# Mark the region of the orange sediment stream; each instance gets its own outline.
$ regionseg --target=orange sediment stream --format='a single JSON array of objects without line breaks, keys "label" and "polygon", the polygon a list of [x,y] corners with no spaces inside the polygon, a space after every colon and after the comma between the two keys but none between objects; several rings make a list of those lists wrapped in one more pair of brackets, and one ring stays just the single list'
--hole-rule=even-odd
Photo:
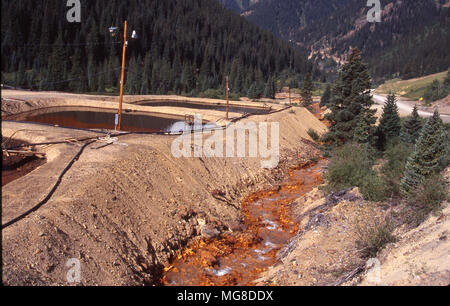
[{"label": "orange sediment stream", "polygon": [[299,230],[299,225],[292,219],[291,204],[294,200],[310,191],[316,186],[323,182],[321,176],[325,160],[321,160],[317,163],[304,165],[290,170],[287,178],[278,189],[256,192],[245,198],[242,204],[242,213],[244,217],[244,232],[226,233],[217,239],[202,240],[191,245],[179,253],[170,265],[164,269],[162,281],[164,285],[192,286],[207,285],[219,285],[223,286],[242,285],[252,285],[252,281],[256,280],[261,273],[276,262],[276,256],[279,250],[288,244]]}]

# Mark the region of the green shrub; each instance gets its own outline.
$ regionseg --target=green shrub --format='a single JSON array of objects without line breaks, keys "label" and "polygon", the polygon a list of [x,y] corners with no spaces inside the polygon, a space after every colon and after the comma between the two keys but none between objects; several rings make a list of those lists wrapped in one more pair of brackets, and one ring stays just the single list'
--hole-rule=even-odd
[{"label": "green shrub", "polygon": [[365,200],[372,201],[383,201],[387,199],[390,195],[389,190],[389,186],[385,180],[373,171],[366,175],[360,184],[360,191],[363,196]]},{"label": "green shrub", "polygon": [[[205,91],[200,93],[198,96],[202,98],[217,99],[222,99],[222,100],[226,99],[226,94],[224,89],[209,89]],[[240,99],[240,95],[236,93],[231,93],[230,91],[229,96],[229,100],[239,101]]]},{"label": "green shrub", "polygon": [[320,137],[319,135],[314,129],[310,128],[307,132],[310,137],[315,141],[319,141]]},{"label": "green shrub", "polygon": [[358,238],[357,242],[357,246],[362,258],[372,258],[377,256],[378,252],[382,250],[388,243],[392,243],[396,241],[396,237],[392,234],[394,227],[389,219],[381,220],[378,218],[373,218],[373,220],[367,221],[362,225],[358,225],[357,230],[357,234]]},{"label": "green shrub", "polygon": [[217,99],[221,99],[222,98],[224,94],[221,90],[213,89],[209,89],[199,94],[200,97],[203,98]]},{"label": "green shrub", "polygon": [[448,183],[442,175],[436,174],[427,179],[415,190],[411,193],[408,199],[408,203],[403,212],[404,221],[413,226],[418,226],[427,218],[430,213],[437,212],[441,209],[441,204],[448,199]]},{"label": "green shrub", "polygon": [[328,171],[325,176],[327,183],[325,190],[329,192],[336,192],[347,188],[361,185],[365,177],[372,172],[373,161],[370,157],[369,150],[363,146],[352,144],[347,144],[335,150],[332,155]]}]

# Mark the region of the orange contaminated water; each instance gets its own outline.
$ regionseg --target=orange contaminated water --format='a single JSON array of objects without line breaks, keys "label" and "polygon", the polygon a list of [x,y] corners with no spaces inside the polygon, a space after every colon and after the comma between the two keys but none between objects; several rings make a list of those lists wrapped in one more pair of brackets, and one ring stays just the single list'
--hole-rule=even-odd
[{"label": "orange contaminated water", "polygon": [[294,200],[310,191],[316,186],[323,182],[321,176],[326,160],[321,160],[316,163],[309,163],[290,170],[289,174],[278,189],[256,192],[245,198],[242,204],[242,213],[244,217],[244,231],[235,233],[225,233],[220,238],[200,241],[193,244],[179,253],[170,265],[164,269],[162,284],[180,286],[193,286],[216,285],[220,286],[253,285],[252,281],[258,279],[260,274],[275,263],[278,251],[288,244],[300,229],[298,223],[294,221],[291,212],[291,205]]},{"label": "orange contaminated water", "polygon": [[330,123],[324,118],[324,114],[320,106],[320,103],[312,103],[310,107],[313,112],[314,116],[318,119],[323,123],[326,125],[324,126],[330,127]]}]

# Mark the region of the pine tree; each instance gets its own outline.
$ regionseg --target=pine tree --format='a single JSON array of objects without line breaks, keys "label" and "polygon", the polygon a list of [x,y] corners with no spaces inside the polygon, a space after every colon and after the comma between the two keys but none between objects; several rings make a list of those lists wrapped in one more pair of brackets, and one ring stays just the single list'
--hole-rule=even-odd
[{"label": "pine tree", "polygon": [[450,68],[447,73],[446,78],[444,80],[444,86],[448,89],[450,89]]},{"label": "pine tree", "polygon": [[331,85],[329,84],[327,84],[326,88],[321,98],[320,107],[324,107],[328,105],[330,101],[331,97]]},{"label": "pine tree", "polygon": [[272,99],[275,99],[275,95],[276,91],[275,84],[273,80],[273,78],[269,78],[269,79],[265,86],[264,93],[264,97]]},{"label": "pine tree", "polygon": [[421,131],[420,136],[416,143],[414,151],[408,159],[405,170],[405,175],[401,182],[400,186],[402,194],[406,196],[410,195],[412,191],[416,190],[423,181],[441,169],[442,165],[441,160],[445,158],[448,151],[448,135],[440,118],[439,112],[436,110],[433,117],[429,118],[427,122]]},{"label": "pine tree", "polygon": [[78,49],[72,58],[72,66],[71,70],[69,74],[70,81],[69,86],[70,90],[74,92],[81,92],[86,90],[87,89],[85,77],[85,73],[83,69],[81,64],[82,60],[81,52]]},{"label": "pine tree", "polygon": [[249,89],[247,95],[249,99],[258,99],[260,96],[260,94],[256,83],[252,83],[252,84]]},{"label": "pine tree", "polygon": [[400,135],[401,123],[400,117],[398,111],[397,102],[395,94],[392,93],[387,96],[386,102],[383,108],[383,113],[378,128],[383,135],[384,135],[384,139],[388,141],[399,136]]},{"label": "pine tree", "polygon": [[354,134],[354,136],[353,140],[358,143],[363,144],[369,144],[370,142],[371,132],[370,125],[366,122],[365,118],[361,116],[358,120],[357,123]]},{"label": "pine tree", "polygon": [[418,110],[416,105],[415,104],[412,114],[404,123],[402,127],[400,136],[402,141],[406,143],[413,144],[415,144],[417,139],[418,139],[420,132],[422,128],[422,121],[418,113]]},{"label": "pine tree", "polygon": [[329,145],[341,145],[349,141],[353,140],[356,126],[360,117],[364,118],[370,129],[370,135],[373,135],[375,131],[374,125],[376,121],[375,115],[376,111],[370,108],[373,104],[372,98],[370,93],[371,87],[370,77],[366,65],[362,62],[361,53],[358,49],[353,49],[348,62],[344,65],[334,86],[332,92],[332,96],[328,108],[332,111],[326,115],[326,119],[331,123],[330,130],[324,137],[324,141]]},{"label": "pine tree", "polygon": [[52,54],[50,58],[48,70],[48,81],[50,90],[63,90],[67,85],[63,82],[65,79],[65,74],[67,59],[66,52],[63,46],[64,43],[62,39],[62,33],[60,33],[53,47]]},{"label": "pine tree", "polygon": [[314,88],[311,75],[312,74],[308,73],[305,78],[303,86],[301,90],[301,95],[303,102],[303,106],[307,107],[311,105],[313,103],[312,94]]}]

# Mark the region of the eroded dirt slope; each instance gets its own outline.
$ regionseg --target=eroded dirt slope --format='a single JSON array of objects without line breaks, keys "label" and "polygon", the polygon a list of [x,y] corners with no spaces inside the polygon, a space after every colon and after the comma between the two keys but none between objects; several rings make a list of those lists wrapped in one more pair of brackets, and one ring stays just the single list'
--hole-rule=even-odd
[{"label": "eroded dirt slope", "polygon": [[[289,166],[296,165],[320,153],[309,143],[308,128],[314,128],[321,133],[327,128],[304,108],[298,108],[293,111],[285,111],[267,116],[254,116],[247,120],[280,122],[280,165],[274,170],[262,169],[259,158],[175,158],[171,153],[171,144],[176,136],[131,135],[120,137],[117,144],[96,150],[102,143],[95,143],[88,147],[64,177],[59,187],[48,203],[32,214],[2,231],[3,282],[8,285],[67,285],[67,260],[71,258],[79,259],[81,263],[81,285],[137,285],[158,283],[161,270],[171,256],[191,239],[201,234],[203,223],[221,232],[237,228],[240,220],[240,201],[250,191],[262,189],[276,183]],[[22,213],[44,198],[65,166],[79,149],[81,144],[76,142],[40,147],[47,155],[47,163],[25,176],[7,185],[2,188],[2,224]],[[2,134],[7,137],[22,129],[15,137],[31,142],[51,141],[86,136],[95,136],[94,133],[25,123],[3,122]]]}]

